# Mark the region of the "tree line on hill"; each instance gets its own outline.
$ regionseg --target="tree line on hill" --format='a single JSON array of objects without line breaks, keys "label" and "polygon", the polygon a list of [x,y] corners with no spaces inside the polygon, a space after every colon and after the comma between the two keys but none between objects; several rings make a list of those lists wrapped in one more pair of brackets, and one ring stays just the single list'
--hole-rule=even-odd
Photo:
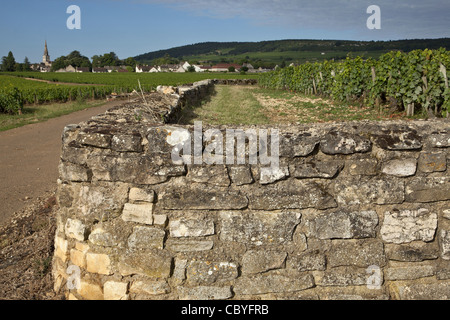
[{"label": "tree line on hill", "polygon": [[19,71],[31,71],[31,65],[27,56],[25,58],[23,63],[17,63],[12,52],[10,51],[7,56],[2,57],[2,61],[0,70],[4,72]]}]

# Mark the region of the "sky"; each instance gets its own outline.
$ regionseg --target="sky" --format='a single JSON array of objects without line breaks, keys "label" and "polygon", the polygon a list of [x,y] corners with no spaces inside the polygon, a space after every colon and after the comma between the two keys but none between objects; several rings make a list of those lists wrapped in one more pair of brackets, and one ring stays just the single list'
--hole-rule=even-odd
[{"label": "sky", "polygon": [[[259,0],[196,0],[192,1],[168,0],[24,0],[8,1],[2,0],[0,16],[0,58],[12,51],[17,62],[22,62],[26,56],[33,63],[42,61],[45,40],[52,60],[76,50],[88,58],[113,51],[122,59],[149,52],[208,41],[257,41],[291,39],[389,40],[435,38],[450,37],[450,0]],[[373,12],[367,13],[367,7],[377,5],[381,11],[380,17],[381,29],[369,29],[366,24]],[[73,15],[66,10],[71,4],[80,7],[80,29],[69,29],[66,22]]]}]

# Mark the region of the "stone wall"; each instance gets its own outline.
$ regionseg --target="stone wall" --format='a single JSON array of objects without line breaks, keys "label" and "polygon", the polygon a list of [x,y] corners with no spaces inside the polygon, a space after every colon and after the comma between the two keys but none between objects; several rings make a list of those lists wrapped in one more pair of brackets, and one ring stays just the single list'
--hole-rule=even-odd
[{"label": "stone wall", "polygon": [[[184,104],[211,93],[213,82],[207,81],[189,87],[175,88],[161,87],[150,101],[162,101],[156,116],[146,107],[131,103],[115,108],[84,123],[68,126],[64,130],[57,198],[59,206],[53,270],[55,289],[64,291],[69,299],[429,299],[450,299],[450,122],[445,120],[423,121],[360,122],[299,125],[276,127],[248,127],[243,129],[280,131],[280,163],[278,169],[249,163],[250,148],[246,145],[246,163],[225,165],[186,165],[173,162],[171,156],[180,132],[192,132],[195,127],[164,124]],[[225,138],[225,127],[218,127]]]}]

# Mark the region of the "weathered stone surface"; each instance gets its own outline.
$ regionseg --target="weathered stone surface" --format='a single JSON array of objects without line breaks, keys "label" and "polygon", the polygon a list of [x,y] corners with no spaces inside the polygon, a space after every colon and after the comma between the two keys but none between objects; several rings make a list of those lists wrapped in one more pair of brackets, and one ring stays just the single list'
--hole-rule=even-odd
[{"label": "weathered stone surface", "polygon": [[289,168],[287,167],[279,167],[275,168],[269,167],[265,167],[260,169],[260,181],[259,179],[260,184],[264,185],[274,183],[289,177]]},{"label": "weathered stone surface", "polygon": [[238,210],[246,208],[248,205],[248,200],[246,196],[240,192],[232,191],[225,189],[207,189],[199,187],[201,188],[189,189],[182,189],[166,190],[165,194],[162,197],[160,204],[164,209],[171,210],[181,210],[185,209],[196,210],[232,210],[236,209]]},{"label": "weathered stone surface", "polygon": [[427,260],[433,260],[439,258],[439,249],[434,245],[429,244],[422,242],[413,242],[409,244],[398,245],[392,244],[387,244],[386,249],[386,254],[389,260],[399,261],[406,262],[419,262]]},{"label": "weathered stone surface", "polygon": [[87,300],[104,300],[103,291],[100,285],[83,280],[82,279],[80,283],[80,287],[77,291],[79,295],[83,298]]},{"label": "weathered stone surface", "polygon": [[446,148],[450,147],[450,133],[442,133],[440,134],[434,134],[430,136],[430,140],[432,147],[439,148]]},{"label": "weathered stone surface", "polygon": [[321,188],[316,183],[297,179],[293,180],[280,181],[276,184],[266,186],[265,188],[255,188],[249,195],[249,208],[255,210],[270,210],[293,209],[301,209],[312,208],[323,209],[337,207],[336,203],[333,197]]},{"label": "weathered stone surface", "polygon": [[406,185],[406,201],[414,203],[415,202],[424,203],[450,200],[450,177],[430,178],[420,178],[422,177],[414,179]]},{"label": "weathered stone surface", "polygon": [[101,246],[106,247],[113,247],[118,245],[119,243],[113,234],[104,230],[103,228],[97,228],[93,230],[89,236],[89,240],[92,244]]},{"label": "weathered stone surface", "polygon": [[139,135],[114,135],[111,142],[111,149],[115,151],[124,152],[140,152],[143,150],[142,145],[142,137]]},{"label": "weathered stone surface", "polygon": [[383,241],[375,239],[366,240],[334,240],[331,247],[327,254],[327,265],[331,267],[345,266],[366,267],[373,265],[383,267],[386,263]]},{"label": "weathered stone surface", "polygon": [[104,284],[103,288],[104,296],[104,300],[128,300],[129,298],[128,293],[127,295],[128,289],[128,283],[113,281],[108,281]]},{"label": "weathered stone surface", "polygon": [[373,204],[396,204],[403,203],[405,198],[405,182],[397,178],[386,180],[376,177],[362,177],[359,179],[354,178],[347,180],[336,181],[335,188],[336,199],[339,204],[347,206],[350,205]]},{"label": "weathered stone surface", "polygon": [[420,240],[426,242],[433,240],[437,229],[437,214],[431,212],[427,209],[420,209],[416,210],[405,210],[389,212],[385,212],[384,221],[380,232],[382,239],[386,242],[399,244],[411,242],[416,240]]},{"label": "weathered stone surface", "polygon": [[390,290],[396,300],[450,300],[450,282],[430,283],[410,283],[394,282],[390,284]]},{"label": "weathered stone surface", "polygon": [[171,220],[169,223],[170,236],[175,238],[188,237],[201,237],[215,234],[215,228],[213,219],[209,218],[201,219],[193,219],[183,218],[176,220]]},{"label": "weathered stone surface", "polygon": [[348,286],[362,286],[367,284],[368,278],[369,276],[366,269],[354,267],[339,267],[324,271],[313,271],[315,282],[318,286],[337,286],[341,287]]},{"label": "weathered stone surface", "polygon": [[378,144],[382,149],[391,150],[417,150],[422,148],[422,138],[418,135],[416,131],[407,128],[401,129],[382,129],[382,132],[379,134],[375,133],[373,136],[376,144]]},{"label": "weathered stone surface", "polygon": [[320,142],[320,148],[323,153],[332,155],[339,154],[343,154],[364,153],[370,151],[372,145],[370,141],[359,136],[355,134],[351,134],[343,132],[329,132]]},{"label": "weathered stone surface", "polygon": [[427,173],[438,172],[442,172],[446,170],[447,169],[447,165],[446,154],[441,152],[437,153],[436,152],[433,152],[429,153],[421,153],[420,157],[419,158],[418,167],[421,172]]},{"label": "weathered stone surface", "polygon": [[290,171],[292,176],[296,178],[302,179],[311,178],[319,178],[332,179],[341,171],[344,166],[344,164],[340,162],[336,161],[316,161],[302,164],[298,164],[290,166]]},{"label": "weathered stone surface", "polygon": [[441,230],[440,234],[440,238],[441,254],[442,259],[446,260],[450,260],[450,231],[446,230]]},{"label": "weathered stone surface", "polygon": [[168,281],[136,281],[131,284],[130,291],[130,293],[142,293],[150,295],[159,295],[166,294],[170,292],[170,288],[167,282]]},{"label": "weathered stone surface", "polygon": [[445,209],[447,210],[443,210],[443,217],[446,219],[450,220],[450,209]]},{"label": "weathered stone surface", "polygon": [[238,271],[236,263],[225,261],[191,261],[187,267],[186,272],[186,278],[190,286],[191,285],[211,285],[211,284],[229,281],[238,278]]},{"label": "weathered stone surface", "polygon": [[232,182],[238,186],[240,186],[250,184],[254,182],[254,180],[252,176],[251,171],[249,167],[239,166],[236,166],[229,168],[229,172],[231,179]]},{"label": "weathered stone surface", "polygon": [[229,286],[222,287],[210,286],[198,286],[200,287],[189,288],[185,288],[181,287],[178,289],[179,293],[179,299],[182,300],[225,300],[231,298],[233,295],[231,291],[231,287]]},{"label": "weathered stone surface", "polygon": [[311,234],[320,239],[336,239],[367,238],[376,236],[376,227],[378,224],[378,214],[374,211],[349,212],[338,211],[334,212],[322,213],[313,220],[311,224]]},{"label": "weathered stone surface", "polygon": [[251,276],[248,277],[244,276],[237,279],[234,288],[234,292],[238,295],[254,295],[270,293],[285,292],[292,292],[304,290],[311,288],[315,285],[314,279],[312,275],[304,273],[300,273],[289,275],[271,273]]},{"label": "weathered stone surface", "polygon": [[222,228],[219,236],[221,241],[234,241],[256,246],[263,245],[276,245],[285,243],[291,241],[295,227],[299,224],[301,215],[297,213],[287,212],[250,212],[246,213],[238,212],[220,212],[219,218]]},{"label": "weathered stone surface", "polygon": [[310,250],[303,253],[297,255],[291,256],[288,261],[288,267],[298,271],[326,270],[326,259],[325,255],[318,250]]},{"label": "weathered stone surface", "polygon": [[189,166],[188,170],[187,178],[189,182],[204,183],[211,185],[216,186],[228,187],[231,182],[228,174],[228,170],[226,166]]},{"label": "weathered stone surface", "polygon": [[435,276],[435,267],[430,265],[409,265],[404,267],[392,267],[386,268],[385,273],[384,271],[385,280],[391,280],[389,281],[400,280],[413,280],[428,277]]},{"label": "weathered stone surface", "polygon": [[165,245],[167,249],[176,252],[195,252],[211,250],[214,245],[214,241],[210,240],[183,239],[171,239],[171,238],[167,240]]},{"label": "weathered stone surface", "polygon": [[86,270],[89,272],[104,275],[111,275],[112,273],[111,265],[111,261],[109,256],[105,254],[99,254],[88,252],[86,255]]},{"label": "weathered stone surface", "polygon": [[166,232],[158,228],[137,226],[135,227],[133,232],[128,239],[128,248],[134,248],[141,249],[152,248],[163,249],[164,243],[165,233]]},{"label": "weathered stone surface", "polygon": [[354,176],[361,175],[373,176],[377,175],[378,161],[375,159],[361,159],[357,160],[350,160],[346,166],[349,170],[350,174]]},{"label": "weathered stone surface", "polygon": [[124,207],[122,217],[123,220],[129,222],[134,222],[143,224],[152,225],[153,223],[153,212],[154,204],[135,204],[127,203]]},{"label": "weathered stone surface", "polygon": [[242,259],[242,272],[245,274],[253,274],[265,272],[271,270],[282,268],[285,262],[288,253],[278,251],[268,250],[263,251],[255,250],[251,250],[246,252]]},{"label": "weathered stone surface", "polygon": [[55,247],[54,256],[59,258],[63,262],[65,262],[67,260],[68,248],[68,241],[62,237],[56,236],[55,239],[54,245]]},{"label": "weathered stone surface", "polygon": [[69,218],[66,223],[65,226],[65,233],[67,237],[75,239],[79,241],[85,241],[87,237],[88,231],[85,225],[79,220],[75,219],[71,219]]},{"label": "weathered stone surface", "polygon": [[59,166],[59,176],[62,181],[83,182],[87,182],[91,181],[92,177],[92,171],[89,169],[80,165],[71,163],[69,162],[61,162]]},{"label": "weathered stone surface", "polygon": [[139,188],[131,188],[129,194],[129,200],[134,203],[135,202],[144,202],[153,203],[155,199],[155,192],[152,190],[143,189]]},{"label": "weathered stone surface", "polygon": [[417,160],[415,159],[402,159],[400,160],[393,160],[388,162],[384,164],[382,168],[382,172],[385,174],[394,176],[399,177],[407,177],[415,175],[415,174],[417,170]]},{"label": "weathered stone surface", "polygon": [[110,135],[98,133],[90,133],[80,132],[77,137],[76,142],[80,144],[81,145],[91,146],[99,148],[109,148],[111,145],[112,136]]},{"label": "weathered stone surface", "polygon": [[120,273],[124,276],[132,275],[136,274],[146,276],[152,278],[169,278],[172,266],[172,256],[166,251],[155,249],[150,249],[143,251],[128,251],[120,257],[120,260],[118,265]]},{"label": "weathered stone surface", "polygon": [[308,156],[314,152],[316,148],[320,141],[318,137],[311,136],[311,134],[307,133],[291,135],[284,135],[280,137],[280,156],[292,158],[297,157],[304,157]]}]

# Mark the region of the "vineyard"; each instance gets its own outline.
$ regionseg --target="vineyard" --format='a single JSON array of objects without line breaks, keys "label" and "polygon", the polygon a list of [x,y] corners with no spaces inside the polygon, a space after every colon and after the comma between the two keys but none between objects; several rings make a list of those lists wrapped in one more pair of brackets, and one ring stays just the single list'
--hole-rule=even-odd
[{"label": "vineyard", "polygon": [[[229,74],[187,73],[165,73],[145,74],[129,73],[125,74],[121,73],[102,74],[88,73],[47,73],[25,72],[15,72],[13,73],[4,73],[0,74],[0,113],[8,113],[15,114],[20,113],[24,104],[37,104],[53,102],[60,102],[73,101],[79,99],[103,99],[114,92],[119,94],[124,93],[129,93],[135,90],[139,90],[139,81],[142,89],[147,92],[154,90],[159,85],[169,85],[176,86],[211,78],[227,79],[246,78],[254,78],[257,76]],[[47,83],[24,79],[31,78],[53,82]]]},{"label": "vineyard", "polygon": [[445,49],[438,50],[416,50],[409,53],[395,51],[382,55],[378,60],[370,59],[364,60],[360,57],[353,58],[349,57],[343,62],[326,61],[321,63],[312,63],[281,69],[261,75],[259,79],[259,85],[266,88],[281,89],[327,97],[337,101],[358,102],[362,105],[380,108],[384,105],[388,104],[406,112],[407,116],[412,116],[416,113],[423,113],[436,116],[449,116],[450,110],[450,94],[447,70],[450,70],[450,52]]}]

